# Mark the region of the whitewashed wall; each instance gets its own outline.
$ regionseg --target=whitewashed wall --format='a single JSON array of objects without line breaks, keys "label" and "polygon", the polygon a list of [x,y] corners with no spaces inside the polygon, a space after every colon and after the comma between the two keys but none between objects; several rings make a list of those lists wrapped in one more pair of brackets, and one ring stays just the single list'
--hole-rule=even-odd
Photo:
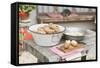
[{"label": "whitewashed wall", "polygon": [[34,24],[38,23],[37,22],[36,16],[37,16],[36,12],[37,12],[35,8],[30,14],[31,23]]},{"label": "whitewashed wall", "polygon": [[[38,10],[40,13],[43,12],[53,12],[54,11],[54,7],[52,6],[38,6]],[[77,12],[89,12],[91,9],[91,12],[95,12],[95,9],[87,8],[78,8],[74,7],[74,8],[76,11]],[[65,9],[69,9],[71,11],[74,9],[71,7],[56,7],[58,8],[58,12],[61,12]]]}]

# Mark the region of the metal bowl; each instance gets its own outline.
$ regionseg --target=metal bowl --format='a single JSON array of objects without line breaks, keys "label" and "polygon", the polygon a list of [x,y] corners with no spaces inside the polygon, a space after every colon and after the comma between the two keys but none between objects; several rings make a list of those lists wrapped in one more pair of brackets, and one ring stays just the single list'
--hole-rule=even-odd
[{"label": "metal bowl", "polygon": [[66,27],[66,29],[64,33],[66,39],[71,40],[75,40],[80,41],[84,39],[85,33],[86,32],[85,29],[80,28],[76,27],[68,27],[70,28]]}]

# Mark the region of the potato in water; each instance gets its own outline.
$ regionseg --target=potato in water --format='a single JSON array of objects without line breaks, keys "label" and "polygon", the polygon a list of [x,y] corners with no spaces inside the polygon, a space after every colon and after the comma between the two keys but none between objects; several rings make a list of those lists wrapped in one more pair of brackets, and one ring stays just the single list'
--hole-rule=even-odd
[{"label": "potato in water", "polygon": [[60,30],[58,25],[56,24],[50,23],[49,26],[51,29],[55,30],[55,32],[59,32]]},{"label": "potato in water", "polygon": [[46,33],[42,27],[40,28],[39,29],[38,27],[37,32],[44,34],[46,34]]},{"label": "potato in water", "polygon": [[37,32],[44,34],[50,34],[58,32],[60,32],[59,26],[56,24],[51,23],[42,27],[39,27],[37,30]]},{"label": "potato in water", "polygon": [[52,33],[56,32],[50,28],[51,27],[45,26],[43,28],[44,30],[47,34]]}]

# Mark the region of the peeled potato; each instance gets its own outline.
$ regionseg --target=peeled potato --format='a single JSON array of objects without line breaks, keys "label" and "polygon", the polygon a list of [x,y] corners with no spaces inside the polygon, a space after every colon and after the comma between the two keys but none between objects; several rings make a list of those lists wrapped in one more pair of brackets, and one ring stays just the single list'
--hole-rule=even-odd
[{"label": "peeled potato", "polygon": [[55,31],[49,28],[50,27],[45,27],[44,30],[46,33],[54,33]]},{"label": "peeled potato", "polygon": [[47,24],[51,27],[53,24],[54,23],[51,23]]},{"label": "peeled potato", "polygon": [[37,31],[42,34],[46,34],[46,32],[44,31]]},{"label": "peeled potato", "polygon": [[65,43],[65,44],[70,45],[71,43],[71,41],[70,40],[66,40]]},{"label": "peeled potato", "polygon": [[37,30],[37,32],[45,34],[48,34],[51,33],[49,34],[53,33],[60,32],[60,30],[58,26],[58,25],[51,23],[42,27],[39,27]]},{"label": "peeled potato", "polygon": [[58,25],[55,24],[48,26],[53,29],[59,28],[58,27]]},{"label": "peeled potato", "polygon": [[54,29],[56,33],[57,32],[61,32],[60,31],[59,27],[58,27]]},{"label": "peeled potato", "polygon": [[46,33],[43,28],[39,28],[38,27],[37,32],[44,34],[46,34]]},{"label": "peeled potato", "polygon": [[77,46],[78,45],[77,41],[73,40],[71,42],[72,46]]},{"label": "peeled potato", "polygon": [[69,48],[69,45],[65,44],[64,43],[64,48],[67,49]]},{"label": "peeled potato", "polygon": [[58,26],[58,25],[51,23],[50,22],[49,27],[54,30],[56,31],[54,32],[59,32],[60,30]]},{"label": "peeled potato", "polygon": [[47,32],[48,34],[51,33],[55,33],[55,31],[51,29],[50,28]]},{"label": "peeled potato", "polygon": [[64,44],[64,48],[68,49],[70,45],[70,40],[66,40]]},{"label": "peeled potato", "polygon": [[70,49],[74,48],[74,47],[70,45],[69,48]]}]

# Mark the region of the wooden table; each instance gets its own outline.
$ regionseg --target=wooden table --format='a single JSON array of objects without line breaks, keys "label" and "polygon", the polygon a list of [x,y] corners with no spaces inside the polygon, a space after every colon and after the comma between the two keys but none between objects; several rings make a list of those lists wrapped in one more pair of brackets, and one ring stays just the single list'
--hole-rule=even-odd
[{"label": "wooden table", "polygon": [[[25,42],[24,40],[26,50],[30,52],[35,56],[38,58],[39,62],[57,62],[61,61],[61,58],[57,55],[50,51],[50,48],[49,50],[50,47],[45,47],[36,45],[33,40],[26,40]],[[87,30],[87,33],[83,41],[81,41],[87,44],[88,51],[89,50],[87,55],[87,59],[85,60],[96,59],[96,32],[89,30]],[[80,59],[78,57],[78,60],[82,60]],[[77,60],[77,59],[73,59],[76,60]]]}]

